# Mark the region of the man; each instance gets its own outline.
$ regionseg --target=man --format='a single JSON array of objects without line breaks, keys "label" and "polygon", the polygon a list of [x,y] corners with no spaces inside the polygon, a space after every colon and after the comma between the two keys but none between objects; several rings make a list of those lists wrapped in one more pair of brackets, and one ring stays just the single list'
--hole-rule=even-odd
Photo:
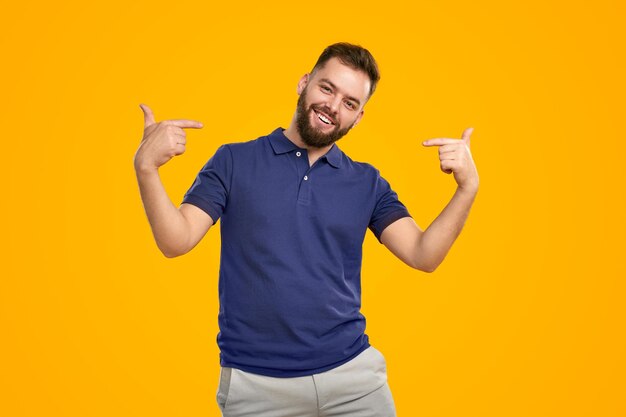
[{"label": "man", "polygon": [[185,128],[202,128],[202,123],[189,120],[170,120],[156,123],[151,109],[141,104],[145,119],[144,137],[134,159],[142,199],[157,245],[167,258],[188,253],[220,217],[222,242],[219,284],[220,309],[218,318],[221,371],[216,399],[224,416],[395,416],[395,407],[387,381],[385,357],[369,343],[362,314],[360,277],[362,245],[367,229],[398,258],[415,269],[431,272],[441,263],[462,228],[478,189],[478,177],[469,149],[470,128],[465,131],[461,140],[443,138],[426,141],[424,146],[438,146],[441,170],[453,174],[459,187],[448,205],[426,230],[422,232],[379,171],[370,164],[353,161],[334,144],[362,119],[365,105],[373,93],[380,77],[374,57],[360,46],[340,42],[325,49],[311,72],[300,79],[297,88],[299,99],[291,124],[251,141],[222,145],[203,167],[177,209],[169,199],[158,176],[158,167],[185,151]]}]

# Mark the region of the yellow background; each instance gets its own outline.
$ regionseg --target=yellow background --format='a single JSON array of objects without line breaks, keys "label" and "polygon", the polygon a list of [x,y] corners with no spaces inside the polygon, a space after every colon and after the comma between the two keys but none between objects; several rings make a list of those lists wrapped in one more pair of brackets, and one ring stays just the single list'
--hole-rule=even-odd
[{"label": "yellow background", "polygon": [[371,343],[386,356],[390,383],[399,416],[626,416],[625,270],[626,148],[624,136],[624,7],[621,1],[529,1],[511,5],[506,2],[321,2],[290,3],[181,1],[177,2],[11,2],[0,13],[2,163],[2,276],[0,283],[0,416],[219,416],[215,395],[219,376],[217,275],[219,262],[219,228],[213,228],[190,254],[167,260],[156,247],[142,206],[132,161],[142,135],[143,117],[139,103],[150,105],[158,121],[175,118],[197,119],[206,125],[202,130],[187,129],[187,151],[160,168],[161,179],[176,206],[199,170],[220,144],[254,139],[290,122],[297,101],[296,84],[326,45],[342,40],[367,47],[377,59],[383,76],[360,125],[337,144],[355,160],[371,162],[388,179],[421,228],[427,227],[449,201],[455,188],[453,177],[440,172],[436,148],[424,148],[420,142],[431,137],[459,138],[464,128],[474,126],[471,147],[482,183],[465,228],[442,265],[431,275],[408,268],[367,233],[363,265],[363,308]]}]

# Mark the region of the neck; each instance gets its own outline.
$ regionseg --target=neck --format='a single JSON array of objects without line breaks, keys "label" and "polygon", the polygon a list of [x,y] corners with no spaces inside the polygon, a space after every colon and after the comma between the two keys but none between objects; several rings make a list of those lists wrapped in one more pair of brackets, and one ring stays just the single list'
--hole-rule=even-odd
[{"label": "neck", "polygon": [[325,154],[332,148],[333,144],[325,146],[321,148],[307,145],[302,139],[298,131],[296,124],[296,116],[295,113],[288,128],[283,131],[284,135],[292,142],[298,147],[306,149],[309,156],[317,157],[321,156]]}]

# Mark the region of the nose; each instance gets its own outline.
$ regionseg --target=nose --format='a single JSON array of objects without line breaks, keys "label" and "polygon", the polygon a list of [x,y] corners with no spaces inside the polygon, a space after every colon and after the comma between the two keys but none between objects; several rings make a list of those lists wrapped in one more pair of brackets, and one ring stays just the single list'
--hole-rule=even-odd
[{"label": "nose", "polygon": [[329,107],[333,114],[334,115],[337,113],[339,106],[341,102],[341,97],[337,96],[336,96],[329,100]]}]

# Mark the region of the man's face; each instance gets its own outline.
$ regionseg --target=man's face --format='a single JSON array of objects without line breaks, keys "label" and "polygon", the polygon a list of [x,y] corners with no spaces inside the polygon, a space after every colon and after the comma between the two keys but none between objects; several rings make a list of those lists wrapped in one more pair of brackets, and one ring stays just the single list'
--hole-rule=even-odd
[{"label": "man's face", "polygon": [[361,118],[363,114],[363,107],[368,98],[370,83],[369,77],[364,72],[355,70],[343,64],[336,58],[331,58],[322,68],[318,68],[314,73],[305,75],[300,81],[298,88],[300,94],[297,105],[296,126],[302,139],[307,145],[320,148],[330,145],[345,135]]}]

